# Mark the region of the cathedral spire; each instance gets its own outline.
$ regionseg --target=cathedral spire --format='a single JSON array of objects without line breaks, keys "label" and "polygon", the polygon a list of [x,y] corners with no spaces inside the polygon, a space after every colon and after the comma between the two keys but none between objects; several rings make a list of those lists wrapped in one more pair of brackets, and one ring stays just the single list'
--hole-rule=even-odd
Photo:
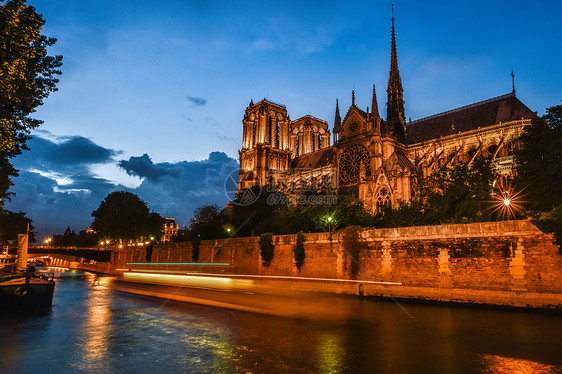
[{"label": "cathedral spire", "polygon": [[396,49],[395,31],[393,11],[393,3],[392,6],[392,15],[391,22],[392,26],[391,27],[391,72],[394,71],[398,72],[397,54]]},{"label": "cathedral spire", "polygon": [[387,92],[387,131],[402,140],[404,139],[405,127],[405,119],[403,95],[403,89],[399,72],[397,59],[395,31],[393,9],[392,5],[392,16],[391,20],[392,24],[391,31],[391,60],[389,78]]},{"label": "cathedral spire", "polygon": [[354,90],[352,90],[352,105],[355,105],[355,97]]},{"label": "cathedral spire", "polygon": [[374,118],[379,118],[379,114],[377,101],[376,94],[375,84],[373,84],[373,89],[372,102],[371,111]]},{"label": "cathedral spire", "polygon": [[334,132],[337,132],[341,126],[341,119],[339,111],[339,106],[338,99],[336,99],[336,108],[335,113],[334,128]]},{"label": "cathedral spire", "polygon": [[515,79],[513,68],[511,72],[512,82],[512,96],[514,96],[515,98],[516,94],[514,79]]}]

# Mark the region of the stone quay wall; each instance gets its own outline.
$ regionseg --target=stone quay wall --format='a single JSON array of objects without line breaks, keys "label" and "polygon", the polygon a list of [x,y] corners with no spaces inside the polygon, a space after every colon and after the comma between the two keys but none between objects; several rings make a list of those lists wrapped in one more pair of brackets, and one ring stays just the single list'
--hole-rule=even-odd
[{"label": "stone quay wall", "polygon": [[[170,243],[154,246],[150,262],[155,265],[146,265],[146,249],[135,247],[116,250],[111,266],[114,272],[130,269],[148,269],[197,271],[206,273],[295,277],[294,281],[282,286],[299,289],[378,296],[392,296],[399,298],[554,309],[562,309],[562,258],[551,234],[544,234],[527,220],[381,229],[357,229],[350,228],[333,233],[317,233],[305,234],[305,260],[300,272],[295,265],[293,250],[297,235],[273,236],[274,256],[269,267],[263,266],[257,237],[200,241],[198,265],[178,265],[193,262],[191,243]],[[312,283],[301,278],[327,278],[353,281],[344,284],[325,281]],[[392,282],[397,284],[376,284],[372,282]]]}]

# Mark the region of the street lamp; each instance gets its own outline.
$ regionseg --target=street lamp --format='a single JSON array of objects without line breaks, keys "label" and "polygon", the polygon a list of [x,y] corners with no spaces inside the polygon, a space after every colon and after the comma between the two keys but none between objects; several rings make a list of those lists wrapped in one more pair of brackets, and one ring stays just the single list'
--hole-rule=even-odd
[{"label": "street lamp", "polygon": [[330,243],[332,240],[332,224],[333,218],[330,216],[329,215],[326,219],[328,226],[329,233],[329,237]]}]

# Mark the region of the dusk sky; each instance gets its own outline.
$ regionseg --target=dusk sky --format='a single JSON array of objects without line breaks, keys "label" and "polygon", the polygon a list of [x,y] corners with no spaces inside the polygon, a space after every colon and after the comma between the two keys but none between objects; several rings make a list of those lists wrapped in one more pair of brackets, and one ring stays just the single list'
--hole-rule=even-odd
[{"label": "dusk sky", "polygon": [[[323,2],[124,1],[36,1],[29,1],[46,20],[43,34],[59,39],[50,52],[64,56],[58,92],[52,94],[34,116],[45,121],[29,143],[31,150],[12,160],[21,173],[11,191],[17,193],[7,209],[27,212],[34,222],[38,239],[64,231],[68,225],[77,232],[90,226],[92,212],[110,191],[125,189],[138,194],[150,208],[164,216],[175,217],[180,225],[187,224],[194,208],[206,203],[227,204],[223,181],[237,168],[244,110],[252,98],[255,102],[265,98],[286,105],[292,120],[308,114],[327,120],[332,128],[336,97],[344,115],[351,102],[351,90],[355,88],[357,104],[365,109],[371,102],[372,84],[377,86],[378,103],[383,117],[390,58],[390,35],[391,1]],[[398,59],[404,90],[406,117],[416,119],[511,92],[511,70],[514,69],[517,97],[540,115],[562,99],[561,2],[521,1],[394,1]]]}]

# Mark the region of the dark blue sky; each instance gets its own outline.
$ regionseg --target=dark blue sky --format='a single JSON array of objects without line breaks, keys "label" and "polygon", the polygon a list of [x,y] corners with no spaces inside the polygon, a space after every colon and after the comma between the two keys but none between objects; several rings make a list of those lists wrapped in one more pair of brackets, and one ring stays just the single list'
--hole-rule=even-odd
[{"label": "dark blue sky", "polygon": [[[52,95],[36,115],[45,122],[30,145],[33,149],[14,161],[22,173],[13,190],[18,194],[9,208],[27,211],[36,224],[40,236],[62,231],[68,225],[77,230],[86,228],[91,220],[90,213],[110,190],[126,188],[139,194],[150,206],[164,215],[176,216],[180,224],[186,223],[194,208],[202,203],[227,201],[217,181],[234,169],[240,143],[243,112],[251,98],[255,101],[265,97],[286,105],[293,120],[308,113],[328,121],[332,127],[336,97],[345,111],[351,100],[351,90],[355,87],[357,103],[364,107],[370,105],[372,84],[376,84],[380,109],[384,108],[390,53],[390,1],[326,2],[128,1],[30,1],[46,19],[45,34],[59,39],[52,52],[65,56],[59,91]],[[557,1],[441,1],[435,2],[395,1],[398,59],[404,90],[407,117],[415,119],[510,92],[511,70],[515,71],[518,98],[540,114],[562,99],[561,3]],[[203,181],[185,183],[193,166],[195,175],[202,170],[210,170]]]}]

